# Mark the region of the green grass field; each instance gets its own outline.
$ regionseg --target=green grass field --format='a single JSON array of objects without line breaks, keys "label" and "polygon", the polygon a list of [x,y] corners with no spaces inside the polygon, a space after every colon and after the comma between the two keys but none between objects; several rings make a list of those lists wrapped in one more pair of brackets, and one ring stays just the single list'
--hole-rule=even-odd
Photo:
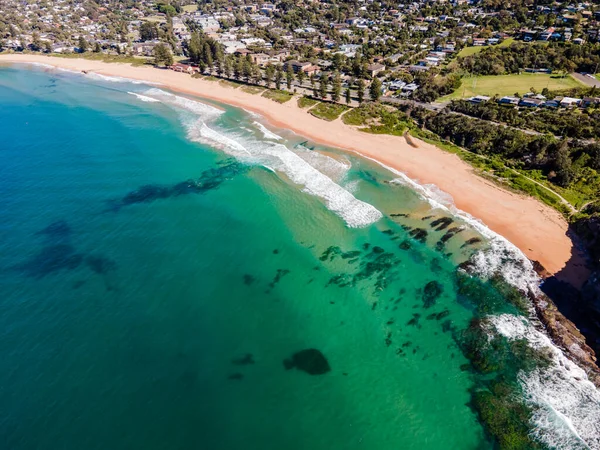
[{"label": "green grass field", "polygon": [[[465,47],[458,53],[457,57],[464,57],[472,55],[478,53],[483,49],[489,47],[487,46],[473,46],[469,47]],[[501,43],[496,46],[501,47],[507,47],[511,45],[514,41],[514,39],[512,38],[508,38]]]},{"label": "green grass field", "polygon": [[557,75],[524,73],[524,74],[466,77],[463,79],[462,84],[455,92],[439,99],[440,103],[441,102],[481,95],[491,96],[496,95],[503,96],[514,95],[515,93],[524,94],[531,91],[532,87],[538,91],[547,88],[551,90],[558,90],[584,86],[570,76],[562,77]]},{"label": "green grass field", "polygon": [[341,114],[349,109],[348,107],[340,104],[326,103],[319,103],[309,111],[310,114],[321,119],[328,121],[332,121],[338,118]]},{"label": "green grass field", "polygon": [[186,12],[193,12],[197,11],[198,7],[198,5],[194,4],[190,5],[186,5],[182,7],[182,10]]},{"label": "green grass field", "polygon": [[292,94],[288,92],[280,90],[273,90],[269,89],[262,93],[262,97],[265,97],[270,99],[279,103],[284,103],[288,101],[292,98]]}]

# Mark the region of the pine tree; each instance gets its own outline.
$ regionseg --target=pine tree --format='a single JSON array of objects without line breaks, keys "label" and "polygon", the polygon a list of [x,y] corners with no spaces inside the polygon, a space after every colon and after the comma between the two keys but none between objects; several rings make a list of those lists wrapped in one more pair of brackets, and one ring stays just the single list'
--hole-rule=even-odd
[{"label": "pine tree", "polygon": [[162,65],[169,66],[173,64],[173,56],[169,48],[163,43],[158,43],[154,48],[154,65]]},{"label": "pine tree", "polygon": [[306,74],[303,70],[299,70],[296,76],[299,84],[301,86],[305,78]]},{"label": "pine tree", "polygon": [[357,84],[357,95],[359,104],[362,104],[364,100],[364,82],[362,79],[358,79]]},{"label": "pine tree", "polygon": [[347,105],[350,105],[351,103],[351,93],[349,88],[348,87],[345,91],[345,100]]},{"label": "pine tree", "polygon": [[379,79],[375,77],[372,82],[369,89],[371,100],[376,101],[380,98],[381,94],[381,88],[382,84],[380,80]]},{"label": "pine tree", "polygon": [[292,64],[287,64],[286,75],[286,82],[288,90],[291,89],[293,79],[294,75],[293,69],[291,65]]},{"label": "pine tree", "polygon": [[271,85],[273,78],[275,70],[273,66],[269,64],[269,66],[268,64],[265,71],[266,79],[266,87],[270,89]]},{"label": "pine tree", "polygon": [[319,97],[323,99],[325,99],[327,95],[327,86],[328,88],[327,78],[328,78],[326,74],[322,74],[321,77],[319,87]]},{"label": "pine tree", "polygon": [[276,70],[275,79],[275,86],[277,90],[280,90],[281,84],[283,77],[283,73],[281,69],[282,68],[278,66]]},{"label": "pine tree", "polygon": [[333,81],[333,85],[332,89],[331,96],[332,101],[337,102],[339,102],[341,93],[341,78],[337,70],[334,74]]}]

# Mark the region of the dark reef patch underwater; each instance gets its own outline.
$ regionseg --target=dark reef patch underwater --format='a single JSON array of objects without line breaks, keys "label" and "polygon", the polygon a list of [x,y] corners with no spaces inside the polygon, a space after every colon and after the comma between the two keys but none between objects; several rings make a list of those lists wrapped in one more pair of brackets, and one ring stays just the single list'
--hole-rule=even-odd
[{"label": "dark reef patch underwater", "polygon": [[315,145],[282,130],[276,145],[255,122],[261,120],[235,108],[220,108],[143,85],[53,71],[0,68],[0,118],[3,124],[0,220],[0,404],[0,447],[12,450],[197,449],[363,449],[390,450],[583,448],[600,449],[600,401],[586,374],[555,347],[533,316],[532,296],[540,280],[529,277],[531,265],[502,242],[479,231],[468,219],[435,207],[380,166]]}]

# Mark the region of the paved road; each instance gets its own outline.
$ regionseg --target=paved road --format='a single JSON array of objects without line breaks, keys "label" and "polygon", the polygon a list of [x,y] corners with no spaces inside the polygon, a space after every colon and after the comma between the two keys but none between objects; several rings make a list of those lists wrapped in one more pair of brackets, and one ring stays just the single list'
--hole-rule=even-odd
[{"label": "paved road", "polygon": [[597,78],[581,74],[582,73],[571,73],[571,76],[577,80],[588,86],[593,87],[600,87],[600,82]]}]

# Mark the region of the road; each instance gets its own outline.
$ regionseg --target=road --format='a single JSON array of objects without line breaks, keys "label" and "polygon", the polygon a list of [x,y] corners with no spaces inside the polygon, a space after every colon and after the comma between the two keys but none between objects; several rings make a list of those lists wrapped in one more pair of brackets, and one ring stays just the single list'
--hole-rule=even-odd
[{"label": "road", "polygon": [[588,86],[593,87],[600,87],[600,80],[594,77],[593,78],[589,76],[581,74],[582,73],[571,73],[571,76],[582,83]]}]

